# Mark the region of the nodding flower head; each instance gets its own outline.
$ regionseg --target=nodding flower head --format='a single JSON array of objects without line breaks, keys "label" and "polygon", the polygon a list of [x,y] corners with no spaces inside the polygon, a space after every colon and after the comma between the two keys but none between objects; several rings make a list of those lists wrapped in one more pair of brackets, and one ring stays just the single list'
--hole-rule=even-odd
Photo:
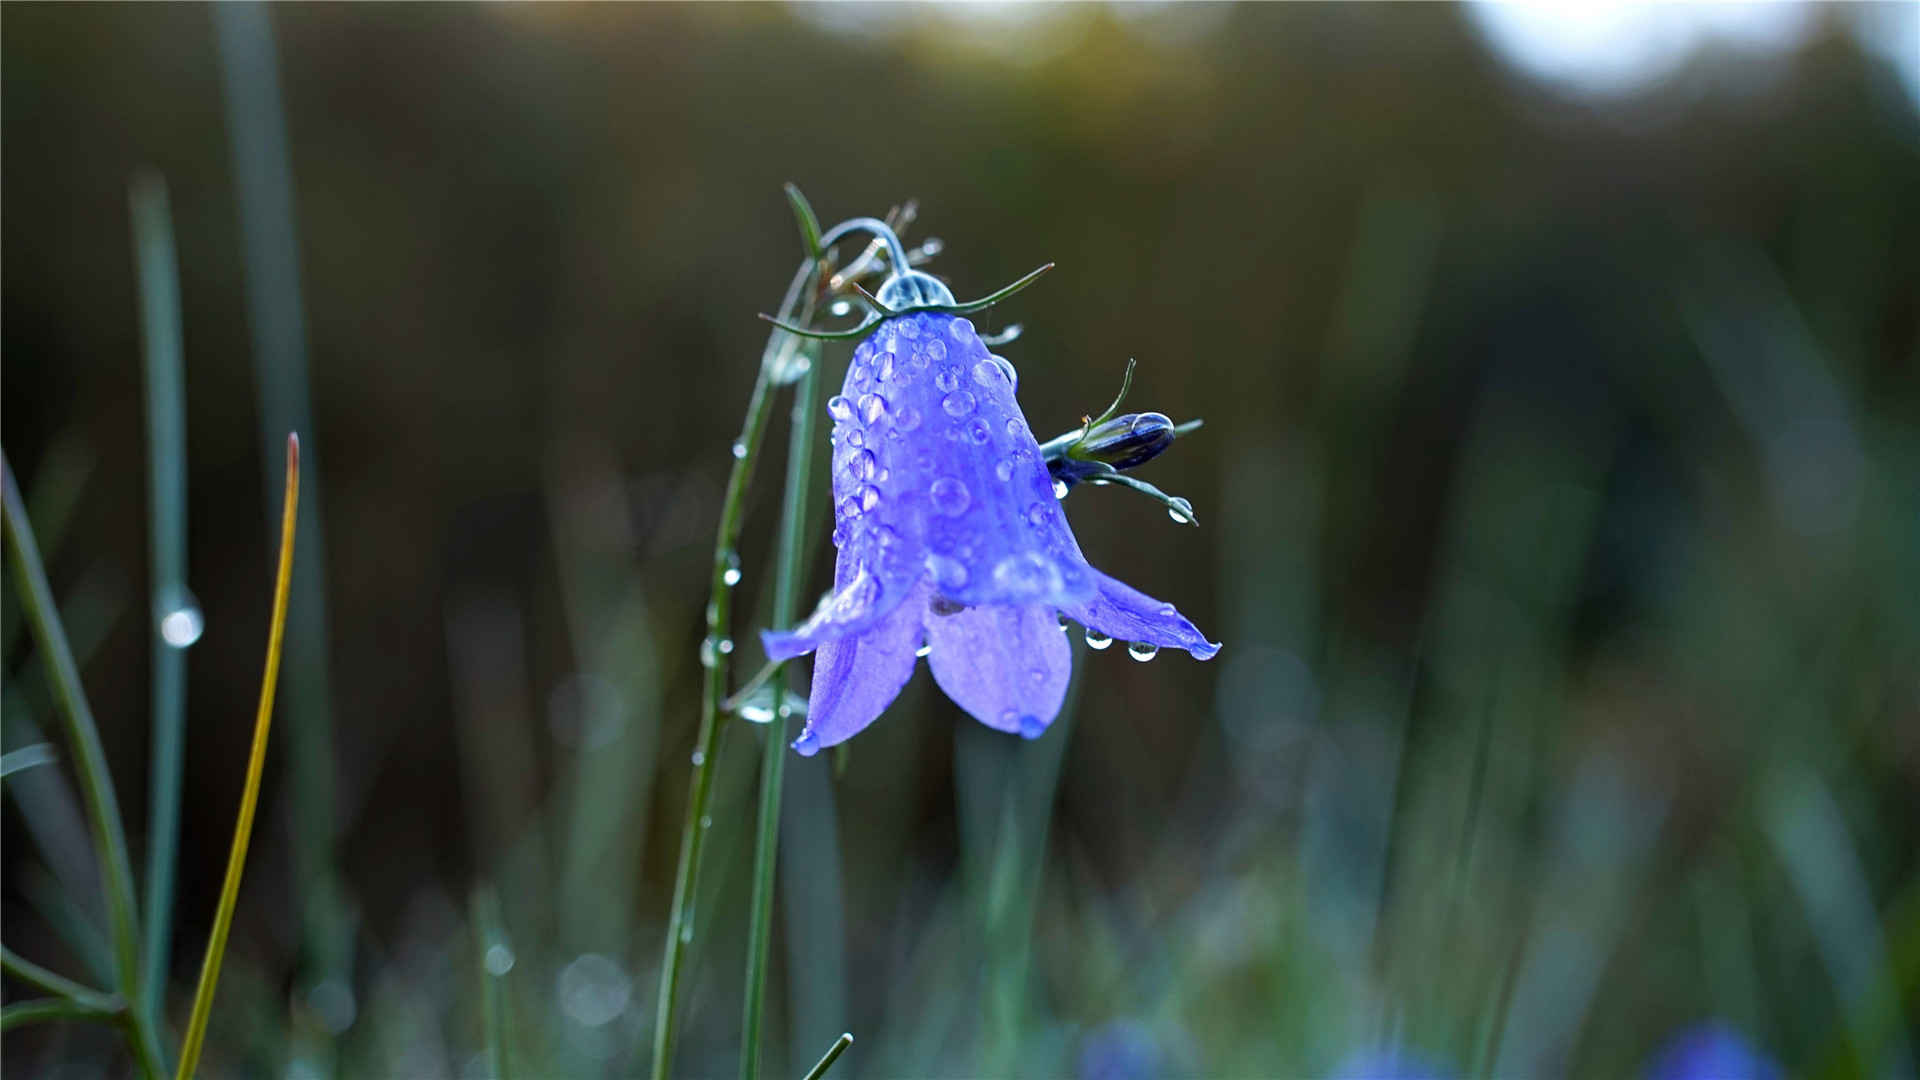
[{"label": "nodding flower head", "polygon": [[941,689],[987,726],[1033,738],[1043,734],[1063,703],[1073,655],[1059,618],[1062,614],[1086,626],[1090,642],[1131,641],[1137,658],[1167,646],[1209,659],[1219,649],[1174,609],[1089,566],[1065,519],[1046,460],[1014,397],[1012,365],[990,354],[968,319],[939,310],[892,314],[855,351],[841,394],[830,399],[836,562],[835,587],[809,619],[789,632],[769,632],[763,637],[770,657],[781,660],[817,650],[807,724],[793,747],[804,755],[843,741],[870,724],[897,695],[924,654]]}]

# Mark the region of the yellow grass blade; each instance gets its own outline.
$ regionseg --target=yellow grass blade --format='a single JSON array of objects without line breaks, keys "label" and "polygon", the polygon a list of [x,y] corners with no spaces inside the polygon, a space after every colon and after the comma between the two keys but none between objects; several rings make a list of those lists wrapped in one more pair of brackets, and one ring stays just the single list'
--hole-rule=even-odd
[{"label": "yellow grass blade", "polygon": [[294,542],[299,472],[299,447],[297,435],[290,434],[287,441],[286,478],[281,540],[269,641],[258,709],[238,820],[233,834],[227,868],[176,1073],[176,1080],[188,1080],[193,1076],[201,1050],[238,893],[253,824],[270,725],[285,624]]}]

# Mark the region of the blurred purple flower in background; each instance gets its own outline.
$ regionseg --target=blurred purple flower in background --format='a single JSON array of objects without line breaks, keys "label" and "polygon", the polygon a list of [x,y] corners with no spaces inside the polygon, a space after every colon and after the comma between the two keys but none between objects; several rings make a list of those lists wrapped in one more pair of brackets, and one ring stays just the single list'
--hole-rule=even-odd
[{"label": "blurred purple flower in background", "polygon": [[804,755],[843,741],[869,725],[902,689],[923,653],[946,695],[987,726],[1033,738],[1043,733],[1061,707],[1071,672],[1071,650],[1057,619],[1061,613],[1083,624],[1097,648],[1116,638],[1135,643],[1136,658],[1170,646],[1207,660],[1219,650],[1171,605],[1154,599],[1088,566],[1065,520],[1039,446],[1014,398],[1015,377],[1011,364],[990,354],[968,320],[939,312],[888,318],[856,349],[841,395],[831,399],[837,560],[834,592],[795,630],[763,635],[770,658],[785,660],[817,649],[807,724],[793,747]]},{"label": "blurred purple flower in background", "polygon": [[1723,1021],[1714,1020],[1690,1027],[1667,1043],[1649,1066],[1646,1073],[1647,1080],[1778,1080],[1783,1075],[1779,1067],[1751,1045],[1739,1031]]},{"label": "blurred purple flower in background", "polygon": [[1080,1080],[1155,1080],[1171,1073],[1169,1056],[1147,1027],[1135,1021],[1117,1020],[1105,1024],[1087,1034],[1081,1045],[1076,1076]]}]

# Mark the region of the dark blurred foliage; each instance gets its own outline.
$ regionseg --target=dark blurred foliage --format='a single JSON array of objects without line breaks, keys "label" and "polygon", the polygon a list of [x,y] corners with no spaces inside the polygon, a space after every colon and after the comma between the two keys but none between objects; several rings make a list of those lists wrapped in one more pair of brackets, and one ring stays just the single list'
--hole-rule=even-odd
[{"label": "dark blurred foliage", "polygon": [[[1106,405],[1129,356],[1140,362],[1129,407],[1208,423],[1142,472],[1198,510],[1198,531],[1123,491],[1077,488],[1067,507],[1093,563],[1181,607],[1227,649],[1213,664],[1086,653],[1046,837],[1022,1061],[1045,1073],[1079,1061],[1075,1030],[1158,1031],[1142,1054],[1202,1071],[1310,1070],[1390,1035],[1455,1064],[1572,1061],[1618,1076],[1682,1024],[1728,1010],[1785,1062],[1827,1063],[1851,1000],[1825,982],[1835,956],[1794,837],[1841,836],[1895,971],[1911,976],[1920,768],[1920,123],[1898,80],[1825,10],[1798,49],[1763,61],[1710,51],[1641,95],[1592,105],[1508,73],[1457,8],[1260,6],[1205,13],[1077,8],[1032,23],[854,8],[826,23],[786,7],[293,5],[272,8],[291,149],[321,484],[341,869],[359,931],[358,993],[458,910],[477,877],[500,878],[509,924],[556,917],[511,886],[522,831],[566,796],[586,670],[629,674],[568,595],[630,596],[620,619],[648,654],[638,813],[619,826],[645,861],[618,947],[644,1027],[683,799],[707,561],[725,472],[770,311],[800,254],[779,184],[796,180],[828,221],[919,199],[917,234],[947,241],[934,268],[972,296],[1050,259],[1060,268],[980,325],[1019,321],[1022,406],[1044,438]],[[7,6],[4,13],[4,439],[24,484],[64,459],[92,466],[52,574],[98,599],[87,682],[137,838],[147,749],[143,407],[126,183],[149,166],[170,186],[185,309],[191,575],[208,627],[190,654],[189,747],[176,982],[190,985],[236,806],[267,618],[271,549],[232,172],[211,18],[201,6]],[[841,1027],[907,1056],[866,1058],[876,1072],[969,1071],[980,971],[916,967],[971,856],[964,768],[981,734],[921,677],[845,758],[834,781],[848,981]],[[690,1005],[688,1070],[731,1069],[753,740],[733,733],[710,883],[722,900]],[[273,770],[236,936],[234,988],[273,1016],[297,968],[283,762]],[[37,859],[8,803],[5,940],[38,955],[61,955],[14,885]],[[772,450],[749,508],[745,613],[760,603],[781,458]],[[465,1019],[444,1036],[453,1055],[479,1045]],[[744,632],[737,679],[759,662]]]}]

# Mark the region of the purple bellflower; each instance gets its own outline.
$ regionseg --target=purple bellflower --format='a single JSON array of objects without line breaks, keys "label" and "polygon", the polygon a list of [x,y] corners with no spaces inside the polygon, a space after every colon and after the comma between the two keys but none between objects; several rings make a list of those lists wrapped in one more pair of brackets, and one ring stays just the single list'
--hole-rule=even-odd
[{"label": "purple bellflower", "polygon": [[[874,721],[903,688],[923,654],[943,692],[989,727],[1037,739],[1054,719],[1065,697],[1073,655],[1057,616],[1078,620],[1097,638],[1184,649],[1203,660],[1219,649],[1174,608],[1090,567],[1067,524],[1042,452],[1015,399],[1016,375],[1010,363],[990,353],[969,320],[940,310],[897,313],[883,306],[888,315],[856,349],[841,394],[831,399],[836,561],[834,589],[807,620],[789,632],[767,632],[762,640],[775,661],[816,651],[807,722],[793,748],[805,756],[848,739]],[[915,287],[933,291],[905,297],[924,306],[953,301],[933,279],[914,273]]]}]

